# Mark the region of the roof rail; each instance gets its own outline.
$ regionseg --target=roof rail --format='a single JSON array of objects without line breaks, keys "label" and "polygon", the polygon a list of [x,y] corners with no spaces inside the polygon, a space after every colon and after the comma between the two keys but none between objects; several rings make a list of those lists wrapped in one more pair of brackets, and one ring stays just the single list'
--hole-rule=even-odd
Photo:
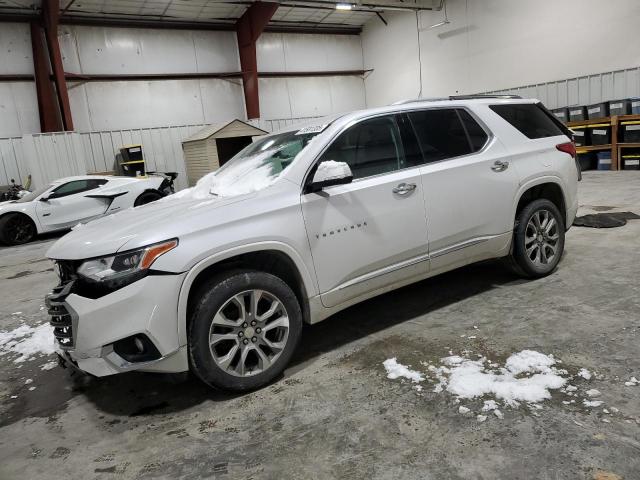
[{"label": "roof rail", "polygon": [[415,99],[407,99],[398,101],[391,104],[393,106],[419,102],[432,102],[436,101],[457,100],[487,99],[522,99],[522,97],[518,95],[485,95],[480,94],[476,95],[459,95],[444,97],[419,98]]},{"label": "roof rail", "polygon": [[457,100],[478,99],[522,99],[522,97],[518,95],[489,95],[477,94],[475,95],[463,95],[449,96],[448,98],[451,100]]}]

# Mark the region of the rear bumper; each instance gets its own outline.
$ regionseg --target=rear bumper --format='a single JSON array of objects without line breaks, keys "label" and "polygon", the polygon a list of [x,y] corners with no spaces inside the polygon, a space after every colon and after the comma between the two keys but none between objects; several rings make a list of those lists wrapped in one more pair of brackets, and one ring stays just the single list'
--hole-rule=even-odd
[{"label": "rear bumper", "polygon": [[575,198],[573,204],[567,208],[566,217],[566,222],[565,229],[568,230],[571,226],[577,214],[578,206],[578,202],[577,198]]},{"label": "rear bumper", "polygon": [[[178,297],[184,274],[174,275],[151,275],[101,298],[93,299],[83,297],[69,291],[47,296],[47,304],[52,315],[52,326],[60,325],[64,319],[56,318],[55,314],[62,312],[66,314],[67,321],[64,333],[71,341],[61,341],[58,334],[56,342],[58,352],[65,360],[78,369],[96,376],[105,376],[132,370],[170,372],[182,372],[188,369],[186,347],[178,344],[178,318],[177,313]],[[136,335],[145,336],[157,350],[153,358],[137,360],[117,353],[114,343]]]}]

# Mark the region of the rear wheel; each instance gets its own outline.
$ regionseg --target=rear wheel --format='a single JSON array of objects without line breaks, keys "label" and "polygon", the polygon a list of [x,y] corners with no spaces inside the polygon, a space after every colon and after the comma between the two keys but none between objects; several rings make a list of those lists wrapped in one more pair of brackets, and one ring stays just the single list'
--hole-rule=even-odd
[{"label": "rear wheel", "polygon": [[548,275],[555,269],[563,254],[565,237],[565,224],[564,219],[556,205],[547,199],[539,199],[533,201],[522,209],[517,218],[517,226],[514,232],[512,260],[519,274],[531,278],[536,278]]},{"label": "rear wheel", "polygon": [[35,224],[28,216],[21,213],[9,213],[0,218],[0,242],[10,245],[20,245],[29,242],[36,236],[37,232]]},{"label": "rear wheel", "polygon": [[137,197],[134,203],[135,207],[153,202],[163,197],[161,194],[155,191],[145,191]]},{"label": "rear wheel", "polygon": [[251,271],[235,271],[214,280],[197,292],[200,297],[192,315],[189,333],[189,351],[192,371],[204,382],[214,387],[235,391],[251,390],[267,384],[282,372],[288,363],[298,343],[302,327],[302,314],[297,298],[287,284],[277,277],[263,272]]}]

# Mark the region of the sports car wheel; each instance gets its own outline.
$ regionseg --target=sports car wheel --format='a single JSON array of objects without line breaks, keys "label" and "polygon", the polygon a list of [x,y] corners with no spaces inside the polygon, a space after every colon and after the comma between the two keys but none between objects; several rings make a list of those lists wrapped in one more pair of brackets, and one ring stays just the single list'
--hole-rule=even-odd
[{"label": "sports car wheel", "polygon": [[135,207],[153,202],[163,197],[160,193],[153,191],[145,191],[137,197],[134,203]]},{"label": "sports car wheel", "polygon": [[37,232],[34,222],[26,215],[19,213],[9,213],[0,218],[0,242],[10,245],[20,245],[29,242],[35,237]]},{"label": "sports car wheel", "polygon": [[214,279],[197,293],[199,299],[192,316],[189,331],[189,351],[191,368],[198,377],[209,385],[226,390],[241,391],[251,390],[267,384],[282,372],[291,358],[300,337],[302,325],[302,314],[297,298],[288,285],[279,278],[265,272],[251,271],[235,271]]}]

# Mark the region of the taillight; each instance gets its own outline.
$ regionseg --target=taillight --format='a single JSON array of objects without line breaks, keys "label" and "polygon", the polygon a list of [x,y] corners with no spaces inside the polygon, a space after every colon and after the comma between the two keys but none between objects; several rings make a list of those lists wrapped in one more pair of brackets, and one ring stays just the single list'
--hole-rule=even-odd
[{"label": "taillight", "polygon": [[573,158],[577,157],[576,156],[576,148],[574,143],[572,142],[566,142],[568,143],[564,143],[556,145],[556,148],[560,151],[568,154]]}]

